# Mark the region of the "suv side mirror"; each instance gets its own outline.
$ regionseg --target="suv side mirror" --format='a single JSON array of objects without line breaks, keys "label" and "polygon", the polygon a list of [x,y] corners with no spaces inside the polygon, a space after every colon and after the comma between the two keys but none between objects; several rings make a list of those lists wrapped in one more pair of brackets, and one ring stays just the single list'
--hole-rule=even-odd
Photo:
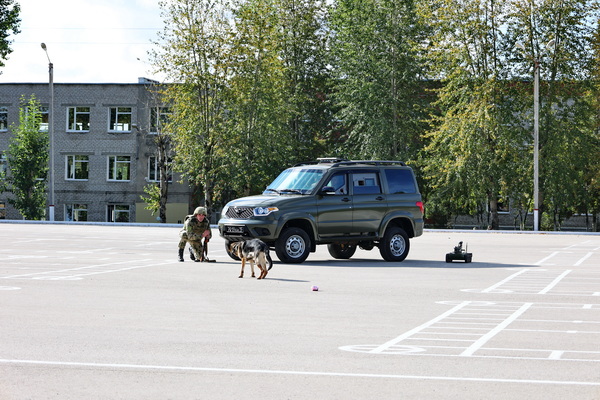
[{"label": "suv side mirror", "polygon": [[325,186],[320,190],[319,194],[324,195],[331,194],[335,194],[335,190],[334,187],[330,186]]}]

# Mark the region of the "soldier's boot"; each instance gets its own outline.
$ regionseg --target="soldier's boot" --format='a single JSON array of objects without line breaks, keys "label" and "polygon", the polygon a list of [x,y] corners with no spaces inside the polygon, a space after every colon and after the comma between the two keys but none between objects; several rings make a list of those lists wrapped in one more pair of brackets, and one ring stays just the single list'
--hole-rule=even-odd
[{"label": "soldier's boot", "polygon": [[184,250],[185,249],[179,249],[178,252],[178,261],[180,262],[184,262],[183,254]]},{"label": "soldier's boot", "polygon": [[189,255],[191,260],[194,261],[196,260],[196,257],[195,257],[193,249],[190,246],[189,249]]}]

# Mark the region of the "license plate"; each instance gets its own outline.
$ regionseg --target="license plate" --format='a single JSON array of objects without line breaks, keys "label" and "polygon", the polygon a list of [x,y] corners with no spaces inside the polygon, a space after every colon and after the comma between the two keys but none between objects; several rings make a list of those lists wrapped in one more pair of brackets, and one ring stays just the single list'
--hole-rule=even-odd
[{"label": "license plate", "polygon": [[232,234],[230,233],[240,234],[244,233],[244,227],[242,226],[225,226],[225,232]]}]

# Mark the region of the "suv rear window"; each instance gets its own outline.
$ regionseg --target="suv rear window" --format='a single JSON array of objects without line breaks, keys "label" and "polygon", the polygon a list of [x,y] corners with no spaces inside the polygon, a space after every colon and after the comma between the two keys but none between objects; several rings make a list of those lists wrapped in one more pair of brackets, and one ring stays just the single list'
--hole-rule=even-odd
[{"label": "suv rear window", "polygon": [[417,192],[415,183],[413,177],[410,170],[406,169],[385,169],[385,174],[388,182],[389,192],[391,194],[416,193]]}]

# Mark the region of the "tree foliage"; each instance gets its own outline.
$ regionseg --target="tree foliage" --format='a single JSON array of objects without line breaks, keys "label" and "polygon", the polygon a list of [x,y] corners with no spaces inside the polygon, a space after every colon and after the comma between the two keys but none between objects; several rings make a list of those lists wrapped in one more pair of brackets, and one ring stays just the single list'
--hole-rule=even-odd
[{"label": "tree foliage", "polygon": [[316,53],[322,49],[323,39],[319,36],[317,20],[321,8],[316,1],[269,0],[225,1],[176,0],[164,5],[165,28],[159,42],[159,50],[154,53],[155,66],[174,82],[166,92],[166,97],[174,106],[173,120],[169,127],[173,134],[176,168],[194,184],[199,185],[204,193],[204,203],[209,205],[242,194],[251,194],[261,190],[286,165],[311,155],[317,133],[324,131],[309,123],[320,113],[318,91],[306,82],[323,83],[320,74],[325,68]]},{"label": "tree foliage", "polygon": [[4,62],[12,51],[10,47],[11,43],[9,39],[10,35],[20,33],[19,26],[21,21],[19,17],[20,11],[20,6],[12,0],[0,0],[0,67],[5,66]]},{"label": "tree foliage", "polygon": [[336,116],[347,133],[347,138],[341,152],[351,157],[382,159],[412,159],[420,146],[419,136],[422,131],[422,118],[423,79],[426,75],[421,65],[417,45],[423,38],[424,30],[416,12],[414,0],[339,0],[333,6],[329,23],[332,32],[331,53],[334,76],[333,99],[339,111]]},{"label": "tree foliage", "polygon": [[[237,3],[234,12],[235,33],[232,49],[233,61],[231,67],[232,74],[229,84],[231,89],[228,104],[229,115],[227,120],[229,144],[231,148],[229,164],[235,172],[235,179],[244,183],[238,190],[239,193],[248,195],[262,190],[283,165],[289,161],[294,150],[296,141],[287,126],[290,116],[288,112],[290,104],[286,86],[286,71],[280,49],[283,34],[279,28],[280,13],[277,2],[270,0],[252,0]],[[278,150],[274,152],[274,144]]]},{"label": "tree foliage", "polygon": [[44,217],[47,197],[46,192],[46,185],[48,174],[49,149],[48,151],[49,142],[47,133],[40,131],[41,116],[39,103],[33,95],[29,100],[22,98],[22,104],[19,114],[19,125],[10,127],[14,135],[10,138],[7,161],[9,173],[7,179],[8,188],[13,196],[7,200],[12,205],[28,220],[39,220]]},{"label": "tree foliage", "polygon": [[432,30],[429,55],[433,72],[443,80],[436,105],[440,111],[432,120],[433,128],[426,138],[430,141],[424,149],[424,169],[434,191],[431,198],[434,208],[443,208],[452,213],[474,214],[481,213],[481,204],[489,204],[490,221],[484,221],[493,228],[498,228],[497,202],[502,193],[511,190],[507,186],[518,162],[513,162],[521,144],[525,142],[522,129],[510,123],[512,107],[507,107],[512,99],[506,87],[507,66],[502,53],[503,26],[506,13],[502,2],[491,0],[469,0],[464,2],[440,1],[425,3],[421,13],[434,13],[435,17],[431,20]]},{"label": "tree foliage", "polygon": [[[435,116],[424,152],[423,165],[431,184],[433,209],[440,208],[454,214],[474,214],[488,211],[487,225],[498,229],[497,202],[502,199],[525,216],[532,205],[532,148],[533,106],[531,69],[535,61],[539,61],[542,80],[540,134],[543,208],[552,213],[555,220],[567,217],[582,188],[583,174],[570,173],[584,168],[593,159],[588,152],[593,147],[581,148],[578,143],[591,143],[595,134],[590,123],[593,119],[588,99],[578,97],[587,91],[578,81],[589,76],[590,32],[588,24],[593,13],[595,1],[549,1],[515,0],[504,2],[493,0],[470,0],[459,2],[441,0],[423,3],[423,13],[434,15],[428,53],[432,67],[442,82],[437,103],[439,114]],[[552,38],[554,45],[551,50],[544,47]],[[519,42],[526,52],[515,48]],[[486,211],[480,206],[487,203]]]},{"label": "tree foliage", "polygon": [[317,0],[278,0],[277,5],[279,16],[277,23],[281,33],[279,47],[284,68],[287,101],[288,127],[297,143],[292,156],[295,160],[304,161],[313,159],[316,154],[327,154],[331,148],[331,138],[328,133],[334,119],[333,115],[332,102],[328,100],[331,92],[330,68],[328,52],[328,9],[325,1]]},{"label": "tree foliage", "polygon": [[[515,53],[515,75],[521,79],[531,75],[531,66],[535,61],[539,62],[541,79],[540,90],[540,176],[541,210],[544,214],[545,229],[559,229],[564,219],[590,206],[588,198],[591,166],[598,160],[598,134],[595,128],[597,111],[591,89],[594,66],[593,39],[599,15],[599,3],[595,0],[522,1],[512,0],[506,41],[509,46],[522,42],[524,50]],[[533,104],[532,89],[530,85],[521,95],[527,103]]]},{"label": "tree foliage", "polygon": [[422,187],[430,215],[478,215],[482,225],[498,229],[498,203],[512,207],[522,229],[533,206],[533,129],[532,66],[539,61],[542,82],[540,120],[542,210],[548,223],[547,228],[559,229],[562,220],[572,214],[598,210],[598,89],[591,80],[598,75],[598,31],[598,0],[212,0],[173,0],[162,3],[165,26],[153,55],[156,68],[168,75],[167,101],[173,104],[172,139],[176,169],[203,193],[206,206],[243,195],[259,193],[282,168],[298,161],[333,155],[355,158],[411,160],[424,179]]},{"label": "tree foliage", "polygon": [[149,184],[144,187],[145,196],[141,195],[141,199],[147,204],[146,209],[151,211],[152,215],[158,213],[160,223],[166,223],[166,211],[168,199],[169,187],[169,182],[172,177],[172,133],[166,129],[169,126],[171,113],[166,111],[169,107],[161,107],[162,88],[156,87],[153,92],[153,97],[151,109],[151,123],[156,124],[151,128],[153,133],[152,138],[155,151],[154,155],[156,164],[155,167],[158,173],[158,182]]},{"label": "tree foliage", "polygon": [[230,76],[231,55],[229,49],[233,34],[229,20],[230,4],[225,0],[177,0],[162,4],[165,27],[153,56],[156,68],[166,74],[172,83],[165,92],[165,101],[172,105],[173,115],[171,123],[165,128],[172,133],[175,153],[175,169],[183,174],[192,185],[201,186],[204,194],[204,204],[211,208],[216,183],[228,179],[225,154],[221,146],[226,135],[225,123],[226,105],[230,90],[228,83]]}]

